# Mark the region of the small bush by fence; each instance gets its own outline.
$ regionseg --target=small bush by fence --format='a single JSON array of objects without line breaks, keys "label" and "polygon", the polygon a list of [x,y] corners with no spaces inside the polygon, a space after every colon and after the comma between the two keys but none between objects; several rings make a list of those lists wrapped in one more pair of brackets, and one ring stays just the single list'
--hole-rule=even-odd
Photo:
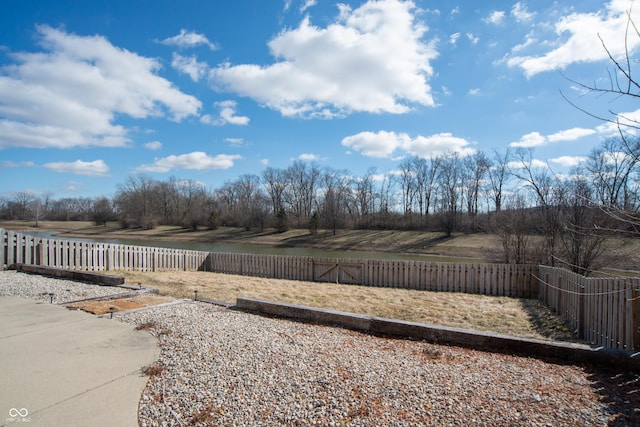
[{"label": "small bush by fence", "polygon": [[73,270],[94,271],[156,271],[163,270],[204,271],[283,279],[435,291],[454,292],[541,299],[560,315],[577,331],[579,336],[601,347],[625,350],[640,350],[640,279],[599,279],[583,277],[563,269],[543,266],[474,263],[439,263],[416,261],[346,259],[248,254],[221,253],[56,239],[43,239],[20,233],[0,229],[0,269],[15,263],[39,265]]}]

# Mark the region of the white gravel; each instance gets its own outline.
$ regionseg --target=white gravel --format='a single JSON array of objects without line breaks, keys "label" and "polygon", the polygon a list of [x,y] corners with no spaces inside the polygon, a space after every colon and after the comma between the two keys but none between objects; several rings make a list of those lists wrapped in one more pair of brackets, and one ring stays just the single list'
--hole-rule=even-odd
[{"label": "white gravel", "polygon": [[[139,404],[139,421],[142,426],[224,425],[229,426],[468,426],[636,426],[640,420],[638,376],[609,373],[584,366],[560,365],[534,359],[487,353],[414,341],[374,337],[342,329],[267,318],[198,302],[185,303],[117,315],[113,318],[147,329],[158,338],[162,350]],[[23,274],[0,272],[0,295],[40,296],[42,289],[30,282],[57,280],[29,276],[28,283],[20,284]],[[61,280],[60,290],[89,286]],[[34,287],[33,293],[20,287]]]},{"label": "white gravel", "polygon": [[0,271],[0,296],[13,296],[32,299],[44,302],[51,302],[50,292],[53,294],[53,303],[57,304],[84,299],[102,297],[126,292],[122,288],[107,286],[103,286],[68,280],[64,280],[19,272],[8,270],[10,271]]}]

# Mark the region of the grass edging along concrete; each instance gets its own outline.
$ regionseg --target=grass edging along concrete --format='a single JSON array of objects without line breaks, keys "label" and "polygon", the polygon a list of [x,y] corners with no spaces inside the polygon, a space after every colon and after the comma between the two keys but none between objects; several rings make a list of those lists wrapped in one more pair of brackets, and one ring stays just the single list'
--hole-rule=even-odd
[{"label": "grass edging along concrete", "polygon": [[91,272],[61,269],[57,268],[27,264],[20,264],[16,263],[8,267],[9,269],[19,271],[53,277],[58,278],[75,280],[93,283],[100,285],[113,286],[122,286],[125,282],[125,278],[123,277]]},{"label": "grass edging along concrete", "polygon": [[296,305],[241,297],[237,299],[235,308],[242,310],[301,321],[326,325],[333,325],[372,334],[424,340],[436,344],[457,346],[477,350],[507,354],[514,354],[548,360],[558,360],[579,363],[590,363],[607,366],[616,369],[629,369],[640,372],[640,354],[596,348],[581,344],[530,339],[486,332],[409,322]]}]

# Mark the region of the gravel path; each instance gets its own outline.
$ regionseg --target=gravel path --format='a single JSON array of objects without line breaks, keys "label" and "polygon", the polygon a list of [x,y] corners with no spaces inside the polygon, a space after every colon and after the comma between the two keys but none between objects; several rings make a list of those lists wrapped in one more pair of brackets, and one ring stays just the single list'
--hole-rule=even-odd
[{"label": "gravel path", "polygon": [[[384,426],[625,426],[640,425],[639,379],[637,375],[601,371],[585,366],[559,365],[534,359],[487,353],[420,342],[375,337],[341,329],[263,317],[202,303],[187,302],[116,315],[117,319],[147,330],[158,338],[161,348],[160,360],[149,369],[150,379],[140,401],[139,419],[142,426],[220,425],[255,426],[287,425]],[[0,272],[0,294],[40,298],[44,289],[59,289],[63,292],[88,294],[105,288],[11,272]]]}]

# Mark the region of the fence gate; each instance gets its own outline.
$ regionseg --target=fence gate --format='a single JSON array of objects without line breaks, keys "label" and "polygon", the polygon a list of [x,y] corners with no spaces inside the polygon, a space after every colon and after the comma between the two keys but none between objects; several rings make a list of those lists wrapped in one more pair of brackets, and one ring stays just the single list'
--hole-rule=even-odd
[{"label": "fence gate", "polygon": [[363,264],[355,262],[341,262],[338,260],[321,260],[323,261],[314,260],[313,271],[313,280],[316,281],[330,282],[344,284],[363,284]]}]

